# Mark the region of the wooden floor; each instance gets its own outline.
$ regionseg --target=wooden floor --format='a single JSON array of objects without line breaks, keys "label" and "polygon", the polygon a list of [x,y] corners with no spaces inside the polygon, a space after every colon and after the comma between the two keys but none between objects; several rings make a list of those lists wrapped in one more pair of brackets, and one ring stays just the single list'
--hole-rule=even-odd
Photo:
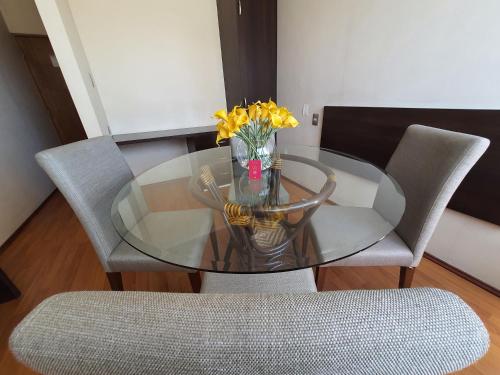
[{"label": "wooden floor", "polygon": [[[107,290],[108,286],[103,272],[96,256],[82,228],[69,207],[59,193],[55,193],[0,255],[0,266],[9,276],[23,293],[20,299],[4,304],[0,304],[0,374],[31,374],[28,369],[17,363],[8,350],[8,338],[12,330],[19,321],[42,300],[56,293],[67,291],[86,290]],[[481,361],[461,372],[461,374],[500,374],[500,299],[424,258],[415,275],[414,286],[431,286],[449,290],[459,295],[478,313],[485,323],[490,333],[491,345],[490,351]],[[393,288],[397,286],[398,269],[390,267],[375,267],[371,268],[331,268],[327,269],[326,290],[346,289],[362,289]],[[190,285],[186,274],[172,274],[144,273],[140,274],[126,273],[124,277],[125,288],[131,290],[191,292]]]}]

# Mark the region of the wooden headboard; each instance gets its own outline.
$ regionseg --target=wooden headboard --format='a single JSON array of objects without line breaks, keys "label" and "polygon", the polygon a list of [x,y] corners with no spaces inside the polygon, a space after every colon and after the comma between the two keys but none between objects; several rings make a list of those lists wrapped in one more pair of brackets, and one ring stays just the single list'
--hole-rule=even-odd
[{"label": "wooden headboard", "polygon": [[355,155],[372,162],[384,168],[395,149],[406,128],[412,124],[419,124],[482,136],[490,139],[491,143],[490,147],[464,180],[450,202],[448,207],[461,212],[500,225],[500,110],[425,109],[407,108],[365,107],[342,107],[326,106],[324,111],[321,141],[321,146]]}]

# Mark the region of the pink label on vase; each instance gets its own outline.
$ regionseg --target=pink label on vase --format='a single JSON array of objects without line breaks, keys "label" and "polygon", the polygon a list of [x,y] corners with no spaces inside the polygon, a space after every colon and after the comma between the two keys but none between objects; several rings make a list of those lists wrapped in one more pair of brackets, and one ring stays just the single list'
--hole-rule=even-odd
[{"label": "pink label on vase", "polygon": [[262,170],[261,167],[261,160],[249,160],[248,164],[249,170],[249,178],[252,179],[260,179]]}]

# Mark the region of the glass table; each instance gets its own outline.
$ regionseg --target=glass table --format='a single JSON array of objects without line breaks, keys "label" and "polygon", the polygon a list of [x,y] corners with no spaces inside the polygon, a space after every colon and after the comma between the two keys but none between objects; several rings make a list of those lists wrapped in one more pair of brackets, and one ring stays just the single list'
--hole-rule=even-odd
[{"label": "glass table", "polygon": [[[279,145],[272,168],[262,172],[260,180],[249,180],[247,171],[232,157],[231,147],[219,147],[184,155],[161,164],[141,174],[124,186],[114,200],[111,214],[113,223],[123,240],[146,255],[171,264],[208,272],[247,273],[260,273],[286,271],[317,266],[350,256],[371,246],[381,240],[397,226],[405,210],[405,197],[397,182],[375,165],[352,156],[316,147],[293,145]],[[343,228],[335,245],[323,254],[308,237],[313,214],[324,205],[339,207],[341,214],[331,218],[340,221],[345,217],[351,218],[348,225],[333,223],[331,228]]]}]

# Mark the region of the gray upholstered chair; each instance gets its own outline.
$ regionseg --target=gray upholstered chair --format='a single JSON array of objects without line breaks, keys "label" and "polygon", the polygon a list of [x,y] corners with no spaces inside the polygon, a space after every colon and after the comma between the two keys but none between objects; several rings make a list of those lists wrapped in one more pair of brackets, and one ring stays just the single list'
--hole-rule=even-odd
[{"label": "gray upholstered chair", "polygon": [[[201,282],[199,273],[189,269],[177,267],[161,262],[141,253],[122,240],[113,225],[111,218],[111,207],[115,196],[126,183],[133,179],[133,175],[123,156],[111,137],[105,136],[90,139],[42,151],[36,155],[36,159],[65,197],[79,219],[90,239],[108,278],[112,290],[123,290],[121,272],[131,271],[135,272],[148,271],[173,271],[188,272],[193,289],[198,291]],[[186,226],[186,241],[201,254],[207,241],[213,221],[211,209],[190,210],[190,215],[196,217],[191,226]],[[169,235],[169,223],[178,219],[178,214],[185,211],[160,212],[165,234]]]},{"label": "gray upholstered chair", "polygon": [[10,348],[19,361],[42,374],[249,374],[289,375],[334,374],[442,374],[462,369],[482,357],[489,348],[488,333],[478,316],[458,297],[442,289],[412,289],[342,291],[336,292],[271,294],[193,294],[130,292],[77,292],[60,294],[45,300],[19,324],[10,337]]},{"label": "gray upholstered chair", "polygon": [[[414,271],[420,262],[426,247],[446,206],[463,179],[489,146],[489,140],[481,137],[418,125],[413,125],[408,127],[398,146],[385,169],[400,185],[406,197],[406,206],[404,214],[397,228],[384,239],[373,246],[350,257],[325,265],[330,266],[401,266],[399,287],[410,287]],[[345,229],[345,221],[349,219],[349,208],[332,206],[321,206],[311,219],[311,239],[318,252],[325,253],[335,244],[336,237],[342,231],[342,235],[362,236],[357,230],[356,222],[349,226],[352,230],[347,232],[343,229],[336,230],[335,223],[342,221]],[[320,266],[318,270],[319,278],[318,285],[321,290],[325,275]],[[382,199],[379,193],[375,200],[374,209],[377,210],[377,199]],[[342,215],[342,220],[336,220],[335,215]],[[350,215],[357,220],[356,215]]]},{"label": "gray upholstered chair", "polygon": [[217,273],[205,273],[201,287],[201,293],[235,294],[244,293],[307,293],[317,292],[316,284],[313,272],[311,268],[293,271],[259,274],[239,274]]}]

